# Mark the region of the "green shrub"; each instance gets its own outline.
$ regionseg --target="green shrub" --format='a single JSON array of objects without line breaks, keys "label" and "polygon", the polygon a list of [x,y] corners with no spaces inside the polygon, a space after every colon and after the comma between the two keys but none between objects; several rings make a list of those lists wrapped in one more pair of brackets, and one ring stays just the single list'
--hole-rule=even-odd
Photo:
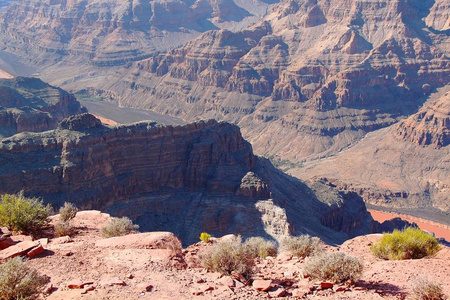
[{"label": "green shrub", "polygon": [[14,195],[6,194],[1,196],[0,209],[0,225],[8,227],[10,230],[28,232],[36,230],[48,224],[50,220],[48,219],[52,212],[50,205],[44,206],[42,200],[36,198],[28,198],[24,197],[23,192]]},{"label": "green shrub", "polygon": [[417,228],[410,227],[401,231],[396,230],[391,234],[384,234],[381,241],[372,245],[371,250],[374,255],[382,259],[389,260],[418,259],[435,254],[440,248],[438,241],[432,236]]},{"label": "green shrub", "polygon": [[275,242],[269,241],[266,240],[260,237],[251,237],[246,241],[244,245],[249,248],[250,251],[252,251],[254,257],[259,257],[264,258],[268,256],[276,256],[277,254],[277,246]]},{"label": "green shrub", "polygon": [[445,299],[445,294],[444,296],[443,290],[440,284],[435,283],[428,280],[422,279],[418,279],[415,283],[413,289],[413,295],[414,299],[419,300],[441,300]]},{"label": "green shrub", "polygon": [[0,300],[32,299],[34,299],[38,296],[40,291],[46,284],[48,280],[45,276],[40,276],[36,270],[29,268],[21,257],[14,257],[0,265]]},{"label": "green shrub", "polygon": [[116,218],[113,217],[106,227],[103,227],[101,230],[103,237],[107,238],[112,237],[121,236],[129,234],[133,232],[138,231],[139,227],[138,225],[134,225],[130,219],[128,217]]},{"label": "green shrub", "polygon": [[75,218],[76,214],[77,214],[78,210],[74,204],[67,202],[65,202],[63,206],[59,209],[59,217],[60,221],[65,222],[66,222],[74,218]]},{"label": "green shrub", "polygon": [[242,275],[246,278],[249,278],[252,273],[255,264],[254,259],[255,257],[253,251],[247,246],[243,244],[240,237],[238,237],[229,240],[221,241],[215,244],[200,256],[203,266],[209,271],[222,273],[229,276],[232,272],[236,272]]},{"label": "green shrub", "polygon": [[54,227],[56,235],[60,237],[63,236],[72,236],[74,233],[75,235],[75,228],[71,225],[69,221],[65,222],[62,222],[60,221],[56,223]]},{"label": "green shrub", "polygon": [[312,257],[305,263],[305,270],[312,278],[322,280],[332,281],[336,283],[341,283],[348,280],[355,281],[360,277],[363,269],[363,265],[357,258],[349,256],[341,252],[333,252],[329,253],[323,253]]},{"label": "green shrub", "polygon": [[324,244],[320,238],[316,237],[312,237],[308,235],[303,235],[296,237],[287,237],[281,241],[281,248],[286,251],[290,252],[293,255],[299,257],[305,257],[317,254],[324,251]]},{"label": "green shrub", "polygon": [[206,243],[208,243],[210,241],[211,235],[207,233],[203,232],[202,234],[201,232],[200,239],[200,240]]}]

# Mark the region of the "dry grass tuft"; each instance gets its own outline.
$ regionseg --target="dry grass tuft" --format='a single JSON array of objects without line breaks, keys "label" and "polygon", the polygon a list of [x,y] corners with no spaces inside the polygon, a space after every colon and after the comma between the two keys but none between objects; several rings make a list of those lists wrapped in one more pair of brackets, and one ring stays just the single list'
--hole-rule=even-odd
[{"label": "dry grass tuft", "polygon": [[261,237],[250,237],[244,244],[244,246],[249,248],[250,251],[252,251],[254,257],[257,257],[264,258],[268,256],[276,256],[277,254],[277,246],[275,242],[266,240]]},{"label": "dry grass tuft", "polygon": [[21,257],[14,257],[0,265],[0,300],[35,299],[38,297],[40,291],[47,283],[47,278],[38,274],[36,270],[29,268]]},{"label": "dry grass tuft", "polygon": [[362,275],[363,266],[361,262],[356,258],[345,254],[341,252],[332,252],[330,253],[323,253],[319,255],[311,257],[305,264],[305,271],[313,278],[323,280],[332,281],[336,283],[341,283],[350,280],[355,281]]},{"label": "dry grass tuft", "polygon": [[441,300],[445,299],[445,296],[441,285],[437,283],[435,283],[425,279],[417,279],[413,288],[413,295],[414,299],[419,300]]},{"label": "dry grass tuft", "polygon": [[240,236],[232,239],[224,241],[221,241],[215,244],[203,254],[200,257],[203,265],[208,271],[217,272],[227,275],[229,275],[233,272],[237,272],[247,278],[250,278],[255,264],[254,260],[255,256],[251,248],[242,243]]},{"label": "dry grass tuft", "polygon": [[281,241],[281,247],[282,249],[289,252],[293,255],[299,257],[305,257],[317,254],[324,251],[324,244],[320,238],[316,237],[312,237],[308,235],[304,235],[296,237],[288,237]]},{"label": "dry grass tuft", "polygon": [[67,202],[65,202],[63,206],[59,209],[59,213],[60,215],[59,217],[61,222],[66,222],[74,218],[75,218],[76,214],[77,214],[78,210],[74,204]]},{"label": "dry grass tuft", "polygon": [[112,218],[111,220],[106,227],[101,228],[102,236],[106,238],[113,237],[122,236],[138,231],[139,227],[138,225],[133,224],[131,220],[127,217],[124,217],[120,218]]}]

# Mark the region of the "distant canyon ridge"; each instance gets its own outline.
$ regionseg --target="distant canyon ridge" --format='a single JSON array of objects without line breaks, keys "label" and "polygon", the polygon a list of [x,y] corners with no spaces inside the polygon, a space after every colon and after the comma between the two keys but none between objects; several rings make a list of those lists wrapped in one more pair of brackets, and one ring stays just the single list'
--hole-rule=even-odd
[{"label": "distant canyon ridge", "polygon": [[46,1],[19,1],[12,3],[0,17],[0,44],[3,50],[16,54],[39,71],[40,77],[53,84],[74,91],[116,102],[123,106],[147,109],[193,121],[212,118],[235,123],[242,128],[243,136],[252,143],[256,153],[291,167],[290,173],[303,179],[324,178],[342,190],[356,192],[373,205],[393,207],[433,208],[449,212],[450,175],[450,112],[448,95],[450,80],[450,2],[443,0],[358,0],[317,0],[247,1],[231,0],[128,1],[109,0],[67,1]]}]

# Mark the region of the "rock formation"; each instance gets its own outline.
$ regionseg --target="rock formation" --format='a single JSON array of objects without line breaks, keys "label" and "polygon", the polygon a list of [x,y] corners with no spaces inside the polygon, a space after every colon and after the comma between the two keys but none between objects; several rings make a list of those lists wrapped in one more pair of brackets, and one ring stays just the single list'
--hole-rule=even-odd
[{"label": "rock formation", "polygon": [[78,114],[85,111],[80,105],[74,96],[61,89],[49,85],[36,78],[25,78],[19,77],[12,79],[0,79],[0,138],[10,136],[14,134],[26,131],[31,132],[43,131],[55,128],[61,120],[71,115]]},{"label": "rock formation", "polygon": [[[129,6],[121,3],[90,0],[86,3],[60,1],[28,2],[11,6],[1,19],[0,33],[6,50],[21,53],[39,68],[44,79],[72,90],[90,88],[116,95],[121,105],[144,108],[181,117],[188,121],[213,118],[237,123],[258,154],[275,155],[296,162],[329,156],[358,141],[368,132],[391,125],[414,111],[434,89],[449,83],[450,73],[448,25],[448,5],[445,0],[427,1],[384,0],[380,2],[341,0],[336,3],[325,0],[295,0],[247,2],[243,1],[154,1],[148,4],[136,0]],[[256,21],[257,17],[264,17],[249,28],[244,26]],[[172,47],[187,41],[180,49]],[[39,43],[29,43],[38,36]],[[284,137],[273,141],[272,136]]]},{"label": "rock formation", "polygon": [[257,0],[252,3],[241,3],[239,7],[233,0],[201,0],[195,1],[185,0],[165,1],[167,0],[147,1],[138,0],[128,1],[92,0],[81,2],[77,1],[47,0],[38,2],[32,1],[19,1],[11,5],[2,17],[0,28],[5,37],[4,44],[11,52],[23,53],[28,51],[37,55],[31,59],[38,64],[52,64],[63,57],[69,56],[68,62],[75,60],[79,63],[88,61],[97,66],[115,66],[149,57],[151,54],[180,45],[208,30],[221,28],[238,29],[258,20],[266,11],[269,5],[267,1]]},{"label": "rock formation", "polygon": [[450,189],[450,179],[448,175],[450,171],[450,147],[449,143],[450,123],[450,92],[443,92],[441,96],[436,95],[421,107],[418,112],[392,126],[370,133],[358,144],[334,157],[308,164],[303,168],[291,171],[296,176],[303,179],[308,179],[312,177],[325,177],[332,181],[342,191],[352,191],[363,197],[367,202],[373,205],[410,210],[405,212],[412,213],[418,209],[427,209],[431,212],[422,216],[428,218],[433,218],[433,209],[439,209],[447,213],[447,223],[450,204],[447,199]]},{"label": "rock formation", "polygon": [[181,126],[165,126],[147,122],[106,128],[91,114],[82,114],[63,120],[57,129],[40,133],[21,133],[0,141],[0,193],[13,193],[24,189],[25,195],[42,196],[45,201],[57,206],[66,201],[72,201],[81,208],[105,210],[115,215],[127,215],[136,221],[143,230],[169,230],[177,234],[186,243],[198,240],[199,234],[204,231],[214,234],[237,233],[244,235],[262,235],[276,238],[289,234],[308,233],[318,235],[331,242],[337,242],[360,233],[369,232],[373,221],[360,198],[353,197],[351,206],[344,193],[324,191],[320,185],[310,189],[306,185],[274,168],[267,160],[254,156],[250,144],[243,139],[237,126],[214,121],[202,122]]}]

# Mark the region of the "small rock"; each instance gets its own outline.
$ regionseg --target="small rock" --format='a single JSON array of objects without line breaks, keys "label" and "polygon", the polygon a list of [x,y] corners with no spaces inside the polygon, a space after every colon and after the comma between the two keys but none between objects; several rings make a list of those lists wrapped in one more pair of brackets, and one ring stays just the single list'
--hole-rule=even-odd
[{"label": "small rock", "polygon": [[45,248],[48,244],[48,238],[40,238],[42,239],[38,239],[37,242],[38,242]]},{"label": "small rock", "polygon": [[67,286],[70,289],[81,289],[86,285],[90,285],[94,283],[93,281],[82,281],[76,280],[68,283]]},{"label": "small rock", "polygon": [[277,258],[279,261],[288,261],[292,260],[293,257],[292,254],[285,252],[284,252],[277,256]]},{"label": "small rock", "polygon": [[282,297],[286,294],[286,290],[284,288],[280,287],[275,287],[275,288],[270,290],[269,293],[270,297],[276,298],[277,297]]},{"label": "small rock", "polygon": [[124,281],[117,278],[108,278],[110,279],[105,279],[100,282],[100,285],[105,286],[111,286],[115,285],[122,286],[126,286],[126,283]]},{"label": "small rock", "polygon": [[235,287],[238,288],[242,288],[246,286],[245,284],[237,280],[234,280]]},{"label": "small rock", "polygon": [[222,284],[222,285],[230,287],[234,287],[235,286],[235,282],[232,278],[228,276],[225,276],[221,278],[218,281],[218,283]]},{"label": "small rock", "polygon": [[53,287],[52,283],[48,283],[42,290],[42,292],[44,295],[48,295],[52,292],[53,288]]},{"label": "small rock", "polygon": [[136,287],[139,292],[148,292],[152,290],[153,286],[153,285],[146,283],[141,283],[136,286]]},{"label": "small rock", "polygon": [[333,290],[336,292],[343,292],[347,290],[348,289],[344,286],[341,286],[337,287]]},{"label": "small rock", "polygon": [[364,291],[368,289],[364,287],[363,287],[354,287],[353,290],[358,291]]},{"label": "small rock", "polygon": [[66,251],[68,252],[63,252],[62,255],[65,256],[72,256],[73,254],[73,252],[71,251]]},{"label": "small rock", "polygon": [[44,252],[45,251],[44,247],[40,244],[38,246],[34,248],[27,252],[26,256],[29,258],[31,258],[36,256]]},{"label": "small rock", "polygon": [[81,294],[87,294],[87,292],[95,290],[95,286],[94,286],[90,285],[92,286],[86,287],[81,291]]},{"label": "small rock", "polygon": [[194,282],[199,283],[203,283],[206,281],[202,278],[198,278],[194,280],[196,281]]},{"label": "small rock", "polygon": [[253,285],[252,283],[253,288],[254,288],[259,291],[268,291],[271,287],[272,281],[270,280],[258,280],[260,279],[253,281]]},{"label": "small rock", "polygon": [[302,298],[308,294],[309,294],[310,291],[308,289],[308,291],[301,289],[296,289],[292,291],[292,296],[296,298]]},{"label": "small rock", "polygon": [[63,244],[73,242],[73,240],[69,237],[71,236],[65,236],[57,238],[51,240],[51,243],[54,244]]},{"label": "small rock", "polygon": [[322,289],[326,289],[333,288],[333,283],[329,282],[322,282],[321,281],[320,286]]},{"label": "small rock", "polygon": [[127,273],[126,278],[131,279],[135,278],[134,277],[133,274],[129,273],[131,274],[128,274]]},{"label": "small rock", "polygon": [[0,251],[0,260],[2,260],[26,254],[28,251],[38,246],[39,244],[38,242],[34,241],[24,241],[19,243]]},{"label": "small rock", "polygon": [[231,277],[236,280],[239,281],[244,284],[248,286],[251,284],[242,276],[242,275],[238,273],[233,271],[231,274]]},{"label": "small rock", "polygon": [[208,286],[204,289],[205,293],[206,291],[210,291],[214,290],[214,287],[210,286]]}]

